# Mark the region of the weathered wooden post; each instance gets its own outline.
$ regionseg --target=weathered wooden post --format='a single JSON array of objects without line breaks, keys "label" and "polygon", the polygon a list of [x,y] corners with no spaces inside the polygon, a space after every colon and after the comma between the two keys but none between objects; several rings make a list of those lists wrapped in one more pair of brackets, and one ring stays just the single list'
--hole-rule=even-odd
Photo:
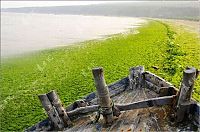
[{"label": "weathered wooden post", "polygon": [[130,71],[129,76],[129,85],[130,89],[133,89],[142,87],[142,81],[143,77],[142,79],[142,74],[144,71],[144,67],[142,66],[136,66],[138,67],[134,67],[130,68],[129,73]]},{"label": "weathered wooden post", "polygon": [[104,118],[106,124],[110,125],[112,123],[113,119],[112,102],[112,100],[110,98],[109,91],[107,86],[105,82],[103,71],[103,68],[99,67],[101,68],[96,68],[92,69],[92,72],[93,74],[96,87],[98,99],[98,103],[100,107],[101,111],[102,109],[102,114]]},{"label": "weathered wooden post", "polygon": [[186,70],[184,70],[183,74],[183,78],[180,89],[178,94],[177,107],[177,122],[179,122],[183,121],[183,120],[187,113],[188,113],[191,102],[191,98],[194,84],[194,82],[197,76],[196,77],[197,71],[196,69],[192,67],[193,68],[186,68]]},{"label": "weathered wooden post", "polygon": [[69,126],[73,123],[70,121],[70,119],[62,105],[60,100],[58,96],[55,91],[52,91],[48,93],[47,96],[49,99],[51,103],[55,108],[57,111],[59,116],[62,120],[64,124],[65,127]]},{"label": "weathered wooden post", "polygon": [[46,112],[47,113],[50,120],[53,124],[54,127],[58,130],[62,130],[64,127],[64,125],[62,121],[58,115],[57,111],[55,109],[52,105],[49,99],[46,94],[43,94],[38,96],[42,104],[42,105],[44,108]]}]

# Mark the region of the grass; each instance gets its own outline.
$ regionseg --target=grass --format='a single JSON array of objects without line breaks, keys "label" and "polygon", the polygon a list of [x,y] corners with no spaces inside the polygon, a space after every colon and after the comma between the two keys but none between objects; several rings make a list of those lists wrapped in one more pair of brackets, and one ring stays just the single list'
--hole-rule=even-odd
[{"label": "grass", "polygon": [[[146,69],[159,75],[171,82],[178,88],[181,78],[183,69],[188,65],[199,68],[200,57],[200,43],[195,34],[189,33],[170,24],[168,24],[158,21],[150,21],[149,23],[138,29],[139,33],[136,35],[134,29],[125,34],[118,34],[104,40],[97,40],[87,41],[74,46],[70,46],[61,48],[43,51],[22,57],[18,57],[2,60],[1,69],[1,86],[0,107],[1,131],[20,131],[46,118],[46,115],[42,108],[37,96],[39,94],[48,92],[53,89],[57,91],[61,99],[65,106],[87,94],[95,90],[94,83],[92,78],[91,69],[98,66],[103,66],[105,73],[105,79],[108,84],[120,79],[128,75],[128,71],[130,67],[138,65],[144,65]],[[200,80],[198,79],[196,84],[194,96],[193,97],[200,102]],[[153,66],[158,66],[160,70],[155,70],[151,68]]]}]

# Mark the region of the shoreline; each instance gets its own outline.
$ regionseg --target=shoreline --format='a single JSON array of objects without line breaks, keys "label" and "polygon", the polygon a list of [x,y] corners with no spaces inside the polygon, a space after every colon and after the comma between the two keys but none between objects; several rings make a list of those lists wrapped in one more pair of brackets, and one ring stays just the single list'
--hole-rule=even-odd
[{"label": "shoreline", "polygon": [[[191,65],[199,69],[199,48],[200,50],[199,41],[194,34],[189,33],[181,28],[182,32],[177,32],[173,41],[177,48],[175,60],[171,59],[172,63],[168,61],[168,57],[173,54],[166,52],[170,48],[167,42],[169,38],[166,33],[173,31],[176,33],[177,29],[157,21],[151,21],[146,25],[139,28],[138,29],[140,33],[136,34],[132,32],[128,34],[120,34],[110,38],[103,40],[89,41],[81,43],[80,46],[69,48],[62,48],[55,50],[43,51],[32,56],[27,56],[11,60],[1,65],[2,69],[2,88],[1,86],[2,95],[0,101],[1,105],[0,109],[0,113],[2,117],[2,131],[21,131],[47,117],[42,110],[37,95],[55,89],[59,94],[65,106],[69,105],[72,102],[81,98],[94,90],[94,83],[92,79],[91,69],[95,67],[100,66],[104,68],[105,72],[106,83],[109,84],[124,77],[128,74],[128,68],[139,65],[144,65],[146,70],[154,73],[175,85],[175,87],[179,87],[182,74],[182,69],[189,65]],[[200,80],[196,80],[193,98],[198,101],[200,98]],[[172,75],[164,70],[164,68],[169,68],[165,64],[169,65],[174,63],[177,64]],[[156,65],[159,69],[156,70],[151,67]],[[178,63],[175,62],[179,59]]]},{"label": "shoreline", "polygon": [[40,14],[36,14],[30,15],[23,13],[19,15],[15,15],[15,13],[7,13],[10,15],[2,15],[2,39],[1,37],[2,43],[1,56],[9,57],[9,56],[21,54],[26,53],[30,51],[34,51],[46,49],[59,47],[59,45],[72,45],[72,44],[86,41],[96,39],[101,39],[108,36],[115,34],[127,32],[131,29],[135,28],[136,29],[143,24],[146,23],[146,19],[122,17],[124,18],[116,17],[90,16],[68,15],[58,15]]}]

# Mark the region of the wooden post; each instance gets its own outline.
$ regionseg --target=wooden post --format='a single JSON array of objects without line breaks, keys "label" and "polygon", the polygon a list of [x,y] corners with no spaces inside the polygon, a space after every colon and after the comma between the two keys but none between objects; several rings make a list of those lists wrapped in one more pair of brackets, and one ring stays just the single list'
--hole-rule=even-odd
[{"label": "wooden post", "polygon": [[96,87],[98,99],[98,103],[100,107],[102,110],[102,114],[104,118],[106,124],[111,125],[111,124],[113,120],[112,102],[112,100],[110,99],[108,87],[106,85],[103,72],[103,68],[99,67],[101,68],[96,68],[92,69],[92,71]]},{"label": "wooden post", "polygon": [[144,71],[144,67],[142,66],[136,66],[138,67],[134,67],[130,68],[129,73],[130,71],[129,76],[129,85],[130,89],[141,88],[142,86],[142,82],[143,84],[142,80],[143,80],[142,74]]},{"label": "wooden post", "polygon": [[64,127],[63,123],[59,116],[58,115],[57,111],[55,110],[48,98],[46,94],[43,94],[38,96],[42,104],[42,105],[44,108],[46,112],[47,113],[50,120],[53,124],[56,129],[58,130],[62,130]]},{"label": "wooden post", "polygon": [[194,68],[186,68],[186,70],[184,70],[183,74],[183,78],[180,89],[178,94],[177,107],[177,122],[182,122],[187,113],[188,113],[190,104],[192,102],[190,102],[192,94],[194,83],[194,82],[196,78],[196,71],[198,71]]},{"label": "wooden post", "polygon": [[62,120],[64,124],[65,127],[69,126],[73,123],[70,121],[70,119],[62,105],[60,100],[58,96],[55,91],[52,91],[48,93],[47,96],[49,99],[51,103],[56,109],[58,113],[58,114]]}]

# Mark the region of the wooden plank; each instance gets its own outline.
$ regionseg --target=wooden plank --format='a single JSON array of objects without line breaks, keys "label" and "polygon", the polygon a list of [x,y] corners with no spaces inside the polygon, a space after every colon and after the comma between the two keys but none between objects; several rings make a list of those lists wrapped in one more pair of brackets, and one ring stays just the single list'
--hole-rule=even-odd
[{"label": "wooden plank", "polygon": [[50,120],[53,124],[53,126],[54,126],[56,130],[63,130],[64,126],[64,125],[56,110],[54,108],[49,100],[49,99],[46,94],[42,94],[38,96],[42,104],[42,105],[44,108],[46,112],[47,113]]},{"label": "wooden plank", "polygon": [[48,93],[47,96],[49,99],[49,100],[51,103],[55,108],[58,113],[59,116],[62,120],[64,124],[64,127],[70,126],[72,123],[70,120],[70,119],[67,114],[63,106],[62,105],[62,104],[58,96],[55,91],[52,91]]},{"label": "wooden plank", "polygon": [[143,74],[145,80],[147,80],[147,81],[152,83],[159,87],[168,87],[173,86],[173,85],[162,78],[148,71],[145,71]]},{"label": "wooden plank", "polygon": [[164,87],[160,87],[146,80],[144,81],[145,83],[145,87],[150,89],[159,94],[159,96],[165,96],[176,95],[177,93],[177,91],[174,86]]},{"label": "wooden plank", "polygon": [[[121,111],[124,111],[137,109],[142,108],[155,107],[159,106],[168,105],[172,104],[175,99],[176,96],[174,94],[173,96],[169,96],[154,98],[142,101],[135,102],[127,104],[121,105],[123,104],[116,104],[115,107]],[[89,106],[78,108],[72,111],[69,111],[68,114],[70,117],[75,116],[81,114],[87,114],[93,112],[98,111],[98,110],[100,106],[98,105],[92,105],[94,106]]]},{"label": "wooden plank", "polygon": [[153,83],[146,80],[144,81],[145,83],[146,88],[148,88],[152,90],[157,93],[159,93],[159,92],[161,88],[161,87],[158,86],[154,84]]},{"label": "wooden plank", "polygon": [[112,123],[113,119],[112,104],[112,100],[110,98],[108,87],[106,85],[103,73],[103,68],[99,67],[101,68],[96,68],[92,69],[92,71],[94,79],[97,92],[98,98],[98,103],[102,111],[102,114],[104,118],[106,124],[109,125]]},{"label": "wooden plank", "polygon": [[67,112],[67,114],[68,114],[70,118],[74,116],[85,114],[87,114],[98,111],[99,109],[99,105],[93,105],[91,106],[81,107],[71,111]]},{"label": "wooden plank", "polygon": [[125,111],[130,110],[143,108],[154,107],[166,105],[172,104],[174,99],[175,99],[176,96],[174,95],[172,96],[159,97],[157,98],[149,99],[142,101],[140,101],[132,103],[122,105],[116,104],[118,105],[114,105],[121,111]]}]

